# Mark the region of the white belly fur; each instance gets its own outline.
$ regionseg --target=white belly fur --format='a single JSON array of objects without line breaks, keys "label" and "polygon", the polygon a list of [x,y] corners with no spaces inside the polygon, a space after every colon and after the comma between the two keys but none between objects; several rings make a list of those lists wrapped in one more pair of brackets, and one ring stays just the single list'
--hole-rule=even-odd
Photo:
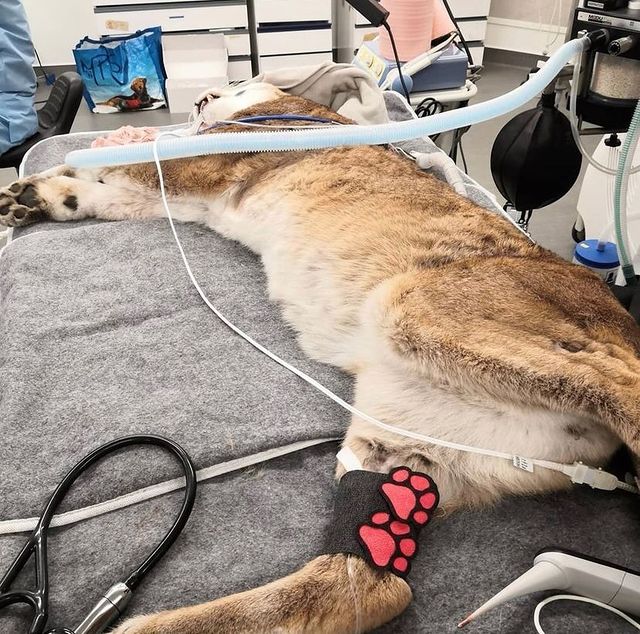
[{"label": "white belly fur", "polygon": [[[225,207],[210,224],[218,233],[242,243],[261,256],[266,271],[270,299],[282,305],[284,317],[298,331],[301,347],[312,358],[349,370],[359,368],[355,406],[382,420],[438,438],[519,455],[568,463],[580,460],[596,465],[604,463],[620,443],[619,439],[595,421],[579,416],[500,403],[488,397],[474,399],[431,384],[425,379],[393,364],[386,356],[383,342],[371,341],[370,330],[362,327],[360,313],[365,297],[350,296],[350,288],[340,288],[336,278],[331,276],[332,265],[328,255],[296,236],[295,215],[291,213],[290,202],[276,193],[263,195],[246,200],[240,209]],[[425,446],[418,451],[448,465],[469,478],[491,477],[514,486],[514,467],[506,461]],[[393,447],[406,447],[407,440],[356,420],[350,434],[379,440]],[[542,470],[538,477],[557,479],[559,475]],[[531,474],[521,473],[525,487]]]}]

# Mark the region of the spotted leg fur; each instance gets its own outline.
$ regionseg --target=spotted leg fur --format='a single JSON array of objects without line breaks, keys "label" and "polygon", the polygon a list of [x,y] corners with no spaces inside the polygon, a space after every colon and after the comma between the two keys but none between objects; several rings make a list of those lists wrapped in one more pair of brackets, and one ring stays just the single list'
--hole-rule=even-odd
[{"label": "spotted leg fur", "polygon": [[[95,218],[112,221],[131,219],[145,219],[163,216],[164,212],[160,196],[157,188],[145,185],[128,177],[123,170],[76,170],[63,166],[36,175],[21,179],[4,188],[0,188],[0,224],[11,227],[22,227],[42,220],[67,221]],[[197,220],[200,213],[206,211],[206,203],[183,196],[170,198],[172,214],[179,220]]]}]

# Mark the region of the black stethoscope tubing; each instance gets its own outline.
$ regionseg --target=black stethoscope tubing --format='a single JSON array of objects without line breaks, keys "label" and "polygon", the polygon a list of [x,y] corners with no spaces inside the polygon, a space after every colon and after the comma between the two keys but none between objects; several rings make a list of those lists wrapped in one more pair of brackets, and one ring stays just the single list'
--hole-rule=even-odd
[{"label": "black stethoscope tubing", "polygon": [[[180,445],[164,437],[152,435],[133,435],[111,441],[94,450],[75,465],[64,477],[47,502],[35,528],[24,546],[0,582],[0,609],[15,604],[27,604],[34,610],[34,617],[28,634],[42,634],[48,620],[49,583],[47,557],[47,535],[50,524],[57,508],[77,478],[91,466],[108,455],[133,445],[154,445],[167,450],[179,460],[184,472],[186,483],[185,494],[181,508],[174,523],[161,541],[140,565],[130,573],[124,583],[130,590],[134,590],[145,576],[166,553],[180,534],[189,518],[195,500],[197,484],[195,468],[189,456]],[[35,554],[35,590],[21,590],[9,591],[9,588],[32,554]],[[64,628],[60,632],[72,632]]]}]

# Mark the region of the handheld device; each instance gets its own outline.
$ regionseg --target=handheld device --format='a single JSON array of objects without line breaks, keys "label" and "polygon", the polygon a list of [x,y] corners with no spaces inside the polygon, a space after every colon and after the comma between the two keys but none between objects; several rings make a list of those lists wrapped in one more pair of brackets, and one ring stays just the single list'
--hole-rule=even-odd
[{"label": "handheld device", "polygon": [[550,590],[557,590],[586,597],[628,613],[640,616],[640,572],[565,549],[555,548],[541,550],[534,560],[534,566],[462,621],[458,627],[463,627],[483,614],[504,603],[535,592]]}]

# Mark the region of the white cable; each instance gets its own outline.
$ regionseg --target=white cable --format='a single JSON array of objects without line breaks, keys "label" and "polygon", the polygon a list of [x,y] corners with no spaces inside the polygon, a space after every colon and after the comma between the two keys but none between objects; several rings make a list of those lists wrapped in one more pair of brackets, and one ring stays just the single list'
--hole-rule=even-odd
[{"label": "white cable", "polygon": [[[532,472],[535,466],[558,471],[567,475],[576,483],[585,483],[597,488],[609,490],[612,482],[616,483],[613,489],[618,487],[627,490],[630,485],[620,482],[612,475],[598,469],[580,464],[569,465],[550,461],[522,457],[499,451],[471,446],[439,439],[405,429],[383,422],[351,405],[322,384],[276,354],[272,352],[234,324],[212,304],[195,277],[178,236],[168,203],[161,164],[158,151],[158,141],[164,136],[173,136],[173,131],[159,134],[153,142],[153,155],[158,175],[162,201],[174,238],[190,280],[203,301],[216,316],[234,332],[262,353],[322,393],[351,414],[387,432],[425,443],[469,453],[507,460],[513,463],[516,468]],[[631,487],[634,493],[639,491]]]},{"label": "white cable", "polygon": [[553,10],[551,16],[550,20],[550,24],[554,27],[555,32],[555,36],[551,42],[547,41],[545,44],[543,54],[547,55],[550,47],[554,45],[558,38],[560,34],[560,25],[558,25],[556,21],[557,15],[557,10],[560,8],[561,4],[560,2],[554,2]]},{"label": "white cable", "polygon": [[354,634],[362,634],[362,631],[361,620],[362,622],[360,605],[358,597],[357,585],[353,568],[353,562],[355,557],[351,555],[347,555],[346,560],[346,566],[351,596],[353,601],[355,618]]},{"label": "white cable", "polygon": [[574,595],[561,594],[552,596],[540,602],[537,606],[534,613],[534,623],[537,634],[545,634],[540,622],[540,615],[543,608],[547,605],[553,602],[562,600],[579,602],[592,604],[609,611],[615,614],[629,623],[640,631],[640,624],[636,621],[618,609],[612,606],[590,598]]},{"label": "white cable", "polygon": [[[50,526],[54,528],[73,524],[153,499],[184,488],[185,484],[185,477],[181,477],[146,487],[121,496],[86,507],[55,515],[52,520]],[[319,445],[339,441],[341,438],[326,438],[300,441],[284,446],[266,450],[252,455],[239,458],[198,470],[196,474],[197,481],[201,482],[277,458],[304,450]],[[16,519],[0,521],[0,535],[8,535],[34,531],[39,518]]]},{"label": "white cable", "polygon": [[541,0],[537,0],[538,23],[538,24],[535,31],[540,32],[541,31],[543,23],[543,19],[542,4]]}]

